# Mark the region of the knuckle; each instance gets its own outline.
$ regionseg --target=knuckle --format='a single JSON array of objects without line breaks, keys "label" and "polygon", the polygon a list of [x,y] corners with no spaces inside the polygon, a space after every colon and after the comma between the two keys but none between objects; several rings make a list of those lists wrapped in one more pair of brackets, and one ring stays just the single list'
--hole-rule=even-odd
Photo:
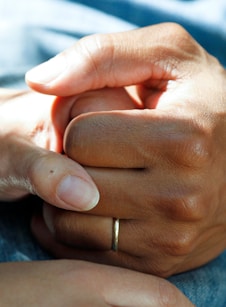
[{"label": "knuckle", "polygon": [[77,47],[86,60],[89,64],[89,69],[92,70],[96,71],[98,67],[98,62],[97,62],[99,58],[98,57],[99,52],[101,49],[101,44],[98,42],[101,41],[97,38],[99,37],[96,33],[96,35],[87,36],[78,41],[77,46]]},{"label": "knuckle", "polygon": [[62,209],[58,208],[52,208],[52,206],[47,206],[49,207],[44,207],[44,214],[45,220],[47,223],[50,229],[53,236],[57,239],[63,234],[61,232],[63,228],[65,233],[69,232],[67,231],[70,224],[68,219],[66,218],[65,220],[64,216],[65,212]]},{"label": "knuckle", "polygon": [[64,210],[60,208],[54,207],[50,205],[45,205],[43,208],[43,214],[45,222],[49,229],[54,239],[58,242],[66,244],[72,244],[73,246],[73,240],[74,236],[72,235],[76,235],[79,231],[78,226],[75,219],[73,214],[71,212]]},{"label": "knuckle", "polygon": [[[51,178],[49,177],[54,177],[55,170],[54,165],[54,157],[55,153],[50,153],[40,148],[39,150],[37,147],[36,152],[33,153],[29,164],[27,168],[27,177],[32,184],[32,194],[35,194],[41,197],[42,196],[43,197],[48,195],[39,195],[41,188],[45,185],[46,181],[42,179],[40,181],[40,177],[43,171],[44,173],[45,171],[46,177]],[[54,183],[53,186],[49,189],[53,189]],[[44,193],[44,189],[43,188],[42,193]]]},{"label": "knuckle", "polygon": [[194,249],[194,245],[196,241],[197,236],[194,230],[188,229],[190,230],[185,230],[174,236],[173,241],[171,237],[168,248],[170,255],[178,257],[184,257],[190,254],[191,254]]},{"label": "knuckle", "polygon": [[[109,74],[113,68],[113,63],[114,51],[115,49],[112,37],[110,34],[92,34],[94,35],[87,36],[79,40],[77,44],[77,47],[87,63],[86,67],[87,69],[86,73],[90,73],[95,74],[97,78],[92,79],[97,83],[93,84],[93,88],[95,88],[103,86],[105,84],[101,84],[101,80],[98,76],[100,71],[105,71]],[[102,80],[103,83],[106,80]]]},{"label": "knuckle", "polygon": [[202,136],[193,136],[186,145],[185,147],[184,156],[188,163],[189,164],[193,165],[195,167],[202,167],[207,164],[209,159],[210,153],[210,147],[207,140]]},{"label": "knuckle", "polygon": [[174,22],[170,23],[167,23],[167,26],[168,34],[171,38],[171,36],[175,38],[176,37],[180,42],[181,40],[182,39],[183,39],[185,35],[188,35],[187,31],[179,24],[177,23],[173,23]]},{"label": "knuckle", "polygon": [[174,147],[169,152],[170,158],[175,164],[183,166],[187,168],[199,169],[205,167],[209,164],[211,158],[212,150],[211,141],[210,143],[209,138],[206,134],[199,131],[192,131],[187,135],[183,134],[178,135],[174,143]]},{"label": "knuckle", "polygon": [[167,34],[168,38],[167,38],[169,42],[173,42],[174,46],[176,46],[177,50],[178,51],[174,50],[181,56],[179,57],[191,58],[191,53],[194,60],[195,53],[198,57],[202,52],[202,48],[200,48],[196,41],[195,41],[186,29],[177,23],[171,23],[167,23]]},{"label": "knuckle", "polygon": [[205,217],[206,213],[205,206],[203,205],[202,198],[197,194],[199,193],[187,193],[187,195],[183,195],[182,197],[175,199],[172,200],[169,204],[168,208],[171,218],[176,219],[181,221],[194,222],[200,221]]}]

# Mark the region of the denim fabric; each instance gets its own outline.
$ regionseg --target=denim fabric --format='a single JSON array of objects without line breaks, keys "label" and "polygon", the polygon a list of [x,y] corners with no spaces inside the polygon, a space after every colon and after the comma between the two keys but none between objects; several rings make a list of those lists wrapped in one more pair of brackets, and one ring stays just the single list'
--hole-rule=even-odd
[{"label": "denim fabric", "polygon": [[27,199],[19,202],[13,203],[0,203],[0,262],[20,261],[41,260],[45,260],[52,259],[52,257],[40,247],[33,237],[30,228],[30,224],[32,213],[36,210],[41,206],[40,201],[35,197],[30,197]]},{"label": "denim fabric", "polygon": [[[85,35],[99,32],[114,32],[166,21],[172,21],[180,23],[198,40],[201,45],[220,60],[222,64],[226,67],[226,1],[222,0],[183,0],[96,0],[71,1],[55,0],[0,0],[0,87],[17,88],[26,88],[24,81],[24,75],[27,70],[70,46],[78,39]],[[37,205],[35,199],[31,198],[27,201],[14,204],[0,204],[0,261],[18,261],[52,259],[50,255],[41,249],[32,237],[29,226],[32,207]],[[171,277],[170,280],[179,288],[199,307],[226,307],[226,252],[209,264],[196,270]]]},{"label": "denim fabric", "polygon": [[169,278],[169,280],[179,288],[186,296],[190,298],[193,303],[198,307],[226,307],[226,252],[224,252],[216,259],[205,266],[198,269]]}]

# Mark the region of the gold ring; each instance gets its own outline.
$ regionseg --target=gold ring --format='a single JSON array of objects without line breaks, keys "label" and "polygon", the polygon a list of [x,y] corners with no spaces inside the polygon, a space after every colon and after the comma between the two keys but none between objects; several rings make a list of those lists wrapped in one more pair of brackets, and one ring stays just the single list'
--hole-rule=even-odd
[{"label": "gold ring", "polygon": [[117,218],[113,218],[113,225],[112,240],[112,249],[113,251],[117,251],[118,249],[119,233],[119,219]]}]

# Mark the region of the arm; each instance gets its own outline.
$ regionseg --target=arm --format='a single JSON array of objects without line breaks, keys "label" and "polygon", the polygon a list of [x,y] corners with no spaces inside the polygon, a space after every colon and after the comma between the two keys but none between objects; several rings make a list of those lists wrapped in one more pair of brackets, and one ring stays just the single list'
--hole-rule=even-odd
[{"label": "arm", "polygon": [[4,263],[0,264],[0,288],[1,306],[5,307],[8,306],[41,306],[45,307],[52,306],[56,307],[69,306],[83,307],[84,306],[100,307],[115,306],[145,307],[174,306],[194,306],[175,287],[168,282],[158,278],[122,269],[89,263],[87,262],[60,260],[58,261],[24,262],[20,263]]}]

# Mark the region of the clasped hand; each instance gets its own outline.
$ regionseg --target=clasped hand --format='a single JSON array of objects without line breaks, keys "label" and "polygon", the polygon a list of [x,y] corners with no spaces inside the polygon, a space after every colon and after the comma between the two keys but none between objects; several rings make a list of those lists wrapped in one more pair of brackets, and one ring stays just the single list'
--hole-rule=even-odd
[{"label": "clasped hand", "polygon": [[[218,255],[225,248],[226,216],[226,80],[225,71],[215,58],[210,55],[180,26],[172,24],[163,24],[123,33],[91,36],[81,40],[73,47],[28,73],[27,82],[35,91],[60,96],[57,107],[61,111],[68,100],[75,99],[70,114],[70,122],[64,135],[64,151],[66,155],[83,166],[96,184],[100,193],[99,205],[86,213],[66,211],[45,204],[42,215],[33,219],[33,231],[42,245],[57,257],[74,258],[115,265],[155,274],[164,277],[203,265]],[[111,251],[112,237],[112,217],[120,218],[119,248],[117,252]],[[45,75],[46,71],[51,71],[51,75]]]}]

